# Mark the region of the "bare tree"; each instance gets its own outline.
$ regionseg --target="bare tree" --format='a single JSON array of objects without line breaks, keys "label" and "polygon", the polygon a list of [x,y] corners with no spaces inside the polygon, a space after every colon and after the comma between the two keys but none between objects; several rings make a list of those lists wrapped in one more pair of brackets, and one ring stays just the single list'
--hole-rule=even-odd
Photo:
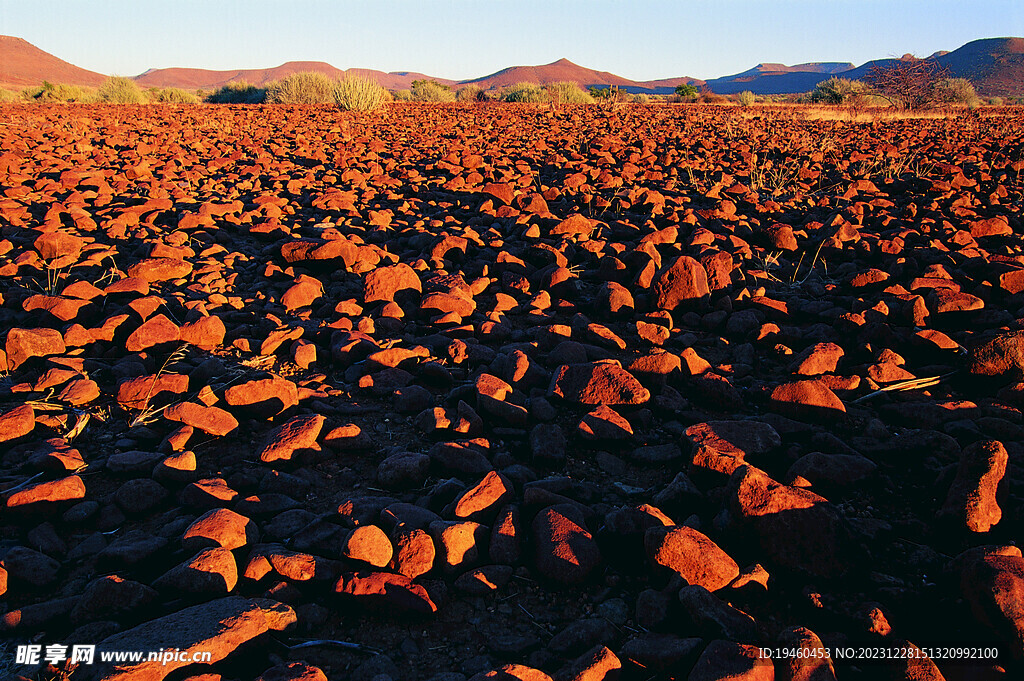
[{"label": "bare tree", "polygon": [[948,76],[948,70],[932,57],[922,59],[908,55],[898,60],[872,66],[865,80],[876,89],[878,95],[886,99],[900,110],[913,110],[925,108],[934,103],[935,95],[934,84]]}]

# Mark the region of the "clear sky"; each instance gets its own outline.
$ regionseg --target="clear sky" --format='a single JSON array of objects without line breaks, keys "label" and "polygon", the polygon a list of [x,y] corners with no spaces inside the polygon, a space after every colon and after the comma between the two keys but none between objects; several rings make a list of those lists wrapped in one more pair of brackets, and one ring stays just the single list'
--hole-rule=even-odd
[{"label": "clear sky", "polygon": [[1024,0],[514,0],[175,0],[0,0],[0,33],[24,38],[38,47],[76,65],[105,74],[136,75],[150,68],[191,67],[223,70],[272,67],[291,60],[326,61],[339,68],[361,67],[392,71],[418,71],[432,76],[459,80],[484,76],[507,66],[544,64],[562,58],[638,81],[686,75],[706,79],[743,71],[761,62],[847,61],[855,63],[908,53],[925,56],[939,50],[951,50],[979,37],[1024,36]]}]

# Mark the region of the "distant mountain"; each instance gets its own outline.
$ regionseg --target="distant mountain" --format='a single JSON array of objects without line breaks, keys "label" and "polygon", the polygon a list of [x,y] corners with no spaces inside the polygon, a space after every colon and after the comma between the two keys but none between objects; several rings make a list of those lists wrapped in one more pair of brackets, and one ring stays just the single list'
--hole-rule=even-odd
[{"label": "distant mountain", "polygon": [[[342,78],[348,75],[358,75],[375,80],[386,88],[394,90],[411,87],[412,80],[430,78],[423,74],[409,72],[395,73],[387,73],[375,70],[354,68],[346,70],[339,69],[325,62],[313,61],[291,61],[274,68],[264,69],[248,69],[229,71],[178,68],[152,69],[134,78],[141,87],[177,87],[187,89],[215,90],[231,82],[245,82],[258,86],[264,86],[271,82],[301,71],[313,71],[322,73],[332,78]],[[433,79],[449,85],[455,81],[440,79]]]},{"label": "distant mountain", "polygon": [[39,85],[45,80],[56,84],[61,83],[94,86],[99,85],[107,77],[101,74],[86,70],[64,61],[40,49],[20,38],[9,36],[0,36],[0,84],[19,87]]},{"label": "distant mountain", "polygon": [[[480,78],[457,81],[411,72],[386,72],[357,68],[343,70],[321,61],[292,61],[273,68],[220,71],[190,68],[151,69],[134,78],[140,86],[214,90],[228,83],[243,81],[260,86],[300,71],[317,71],[334,78],[355,74],[370,78],[391,90],[410,88],[414,80],[429,79],[452,86],[473,84],[485,89],[508,86],[518,82],[550,83],[560,81],[573,81],[584,87],[615,85],[627,91],[654,94],[669,94],[681,83],[705,86],[720,94],[731,94],[746,90],[759,94],[782,94],[809,92],[821,81],[834,76],[863,80],[873,66],[894,63],[895,59],[874,60],[858,67],[846,62],[818,62],[788,66],[776,63],[762,63],[741,73],[705,81],[687,76],[647,81],[634,81],[617,75],[580,66],[565,58],[545,65],[510,67]],[[939,51],[930,56],[949,69],[951,76],[970,78],[981,95],[1024,95],[1024,38],[1005,37],[975,40],[951,52]],[[56,83],[97,86],[106,76],[71,65],[17,37],[0,36],[0,85],[14,88],[41,84],[44,80]]]},{"label": "distant mountain", "polygon": [[[989,96],[1024,95],[1024,38],[985,38],[970,42],[951,52],[941,51],[929,56],[949,70],[950,77],[963,77],[971,80],[979,94]],[[771,70],[757,73],[758,67],[744,73],[708,81],[708,86],[717,93],[728,94],[749,90],[757,94],[782,94],[808,92],[820,82],[834,76],[857,80],[866,79],[872,68],[890,66],[899,61],[896,57],[871,61],[854,68],[852,64],[823,64],[819,66],[835,66],[834,70],[815,72],[803,70],[788,73]],[[902,60],[913,56],[903,55]],[[788,67],[795,70],[801,67]]]},{"label": "distant mountain", "polygon": [[521,82],[527,82],[543,84],[565,81],[575,82],[584,87],[598,85],[637,86],[637,82],[606,72],[602,72],[580,66],[564,58],[552,63],[538,66],[513,66],[480,78],[460,81],[461,85],[476,85],[484,89],[496,87],[505,87]]}]

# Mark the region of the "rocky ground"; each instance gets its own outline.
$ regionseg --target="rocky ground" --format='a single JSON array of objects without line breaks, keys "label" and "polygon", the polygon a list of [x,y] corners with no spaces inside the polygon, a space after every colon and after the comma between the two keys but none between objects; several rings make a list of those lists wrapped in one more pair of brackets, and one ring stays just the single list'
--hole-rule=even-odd
[{"label": "rocky ground", "polygon": [[[0,613],[0,673],[36,679],[457,681],[467,679],[645,680],[1012,679],[1024,670],[1024,559],[1015,544],[1024,522],[1024,263],[1022,209],[1024,113],[1004,108],[942,120],[910,119],[871,124],[804,120],[794,109],[651,106],[563,108],[396,105],[378,114],[348,114],[328,108],[9,106],[0,109],[0,369]],[[213,664],[15,664],[15,648],[29,644],[98,644],[98,649],[210,651]],[[913,651],[912,659],[839,659],[840,647],[897,655]],[[960,660],[943,646],[997,651],[997,659]]]}]

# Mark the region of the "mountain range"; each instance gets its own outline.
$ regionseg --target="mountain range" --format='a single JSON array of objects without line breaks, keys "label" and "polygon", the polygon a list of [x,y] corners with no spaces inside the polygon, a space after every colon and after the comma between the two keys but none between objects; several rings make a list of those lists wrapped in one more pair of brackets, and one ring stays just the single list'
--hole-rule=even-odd
[{"label": "mountain range", "polygon": [[[720,94],[731,94],[746,90],[759,94],[785,94],[811,91],[818,82],[834,76],[862,80],[873,67],[896,63],[896,58],[883,58],[857,66],[848,62],[817,62],[788,66],[776,63],[762,63],[744,72],[718,78],[705,80],[686,76],[647,81],[635,81],[617,75],[580,66],[566,59],[539,66],[513,66],[480,78],[458,81],[412,72],[389,72],[360,68],[340,69],[321,61],[292,61],[273,68],[219,71],[193,68],[153,68],[133,78],[141,87],[174,87],[212,91],[228,83],[243,81],[259,86],[300,71],[319,71],[333,78],[356,74],[373,79],[390,90],[409,89],[415,79],[429,79],[454,87],[472,84],[487,89],[523,82],[547,83],[561,81],[575,81],[584,87],[614,85],[631,92],[667,95],[683,82],[706,88]],[[975,40],[949,52],[938,52],[932,55],[952,76],[970,78],[980,95],[1024,96],[1024,38],[1004,37]],[[0,35],[0,87],[19,88],[48,82],[92,86],[100,84],[106,76],[68,63],[17,37]]]}]

